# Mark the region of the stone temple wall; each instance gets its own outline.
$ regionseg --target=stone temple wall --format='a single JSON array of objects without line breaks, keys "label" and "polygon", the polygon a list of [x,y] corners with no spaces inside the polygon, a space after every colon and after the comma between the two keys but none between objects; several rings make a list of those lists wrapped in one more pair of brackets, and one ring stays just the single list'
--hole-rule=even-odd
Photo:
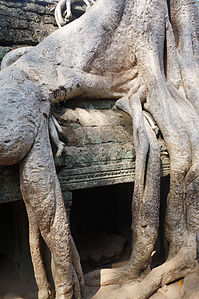
[{"label": "stone temple wall", "polygon": [[[54,14],[54,9],[58,0],[0,0],[0,61],[7,52],[18,47],[25,46],[33,46],[37,44],[47,36],[51,33],[58,28],[55,21]],[[76,6],[73,6],[73,20],[75,19],[85,12],[85,5],[76,4]]]},{"label": "stone temple wall", "polygon": [[7,52],[20,46],[35,45],[39,43],[43,39],[57,28],[56,23],[54,18],[54,14],[51,10],[52,4],[53,6],[53,1],[47,0],[43,1],[31,0],[0,0],[0,61]]}]

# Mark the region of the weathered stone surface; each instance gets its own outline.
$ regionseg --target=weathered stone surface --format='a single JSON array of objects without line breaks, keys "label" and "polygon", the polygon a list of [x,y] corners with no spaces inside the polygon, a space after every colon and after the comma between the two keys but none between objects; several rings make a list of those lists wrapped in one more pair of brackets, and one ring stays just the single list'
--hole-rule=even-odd
[{"label": "weathered stone surface", "polygon": [[15,0],[1,0],[0,5],[0,62],[6,53],[15,48],[27,45],[35,45],[37,44],[57,28],[56,23],[54,17],[54,13],[50,9],[51,5],[55,2],[49,0],[41,1],[28,0],[28,1],[23,0],[19,1]]},{"label": "weathered stone surface", "polygon": [[[97,101],[88,102],[90,101],[70,101],[65,108],[61,107],[54,108],[54,113],[62,127],[64,134],[60,137],[66,144],[64,152],[60,158],[55,158],[58,175],[65,199],[68,200],[68,191],[86,188],[131,182],[134,180],[135,170],[135,152],[133,144],[132,123],[130,117],[122,111],[112,108],[115,101],[103,101],[100,103]],[[12,201],[21,198],[19,186],[19,180],[18,167],[1,167],[0,176],[0,186],[1,194],[0,203]],[[169,157],[163,140],[159,139],[161,150],[162,176],[169,175]]]},{"label": "weathered stone surface", "polygon": [[[58,1],[48,0],[41,1],[39,0],[0,0],[0,62],[4,55],[11,50],[23,46],[31,45],[33,46],[37,44],[54,31],[58,28],[54,16],[54,9],[53,9]],[[85,5],[72,5],[73,11],[73,20],[75,19],[85,12]]]},{"label": "weathered stone surface", "polygon": [[0,182],[1,180],[0,185],[1,195],[0,202],[2,203],[16,200],[21,198],[21,195],[19,185],[19,170],[17,166],[13,166],[15,167],[0,167],[0,178],[1,176]]},{"label": "weathered stone surface", "polygon": [[19,1],[15,1],[0,1],[0,16],[1,20],[0,25],[0,46],[26,45],[35,45],[42,40],[42,39],[55,30],[56,24],[54,18],[54,14],[49,10],[50,6],[55,2],[51,1],[24,1],[26,0]]}]

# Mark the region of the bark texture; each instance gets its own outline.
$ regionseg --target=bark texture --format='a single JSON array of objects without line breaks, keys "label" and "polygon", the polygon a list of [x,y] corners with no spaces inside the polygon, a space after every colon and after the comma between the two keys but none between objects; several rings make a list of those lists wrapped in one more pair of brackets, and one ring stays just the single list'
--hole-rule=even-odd
[{"label": "bark texture", "polygon": [[87,275],[90,283],[99,282],[103,284],[123,283],[139,277],[143,270],[147,268],[156,240],[159,222],[160,153],[156,136],[154,123],[158,124],[168,149],[170,160],[170,192],[168,197],[165,233],[169,248],[167,262],[154,270],[137,287],[131,298],[146,298],[163,285],[183,276],[196,265],[196,236],[199,220],[199,179],[198,174],[199,134],[198,95],[199,23],[197,2],[192,0],[172,0],[168,1],[152,0],[98,0],[86,14],[74,22],[56,31],[38,45],[25,54],[14,64],[0,72],[0,112],[2,121],[0,125],[0,165],[20,164],[21,188],[28,213],[32,233],[30,237],[32,258],[39,291],[39,298],[49,298],[52,292],[46,277],[39,249],[39,234],[41,234],[51,251],[54,259],[56,298],[80,298],[80,288],[83,284],[82,272],[78,261],[78,256],[74,244],[71,240],[67,216],[64,209],[58,180],[55,173],[49,138],[50,104],[78,97],[105,99],[117,99],[117,106],[127,112],[132,117],[134,141],[136,152],[136,165],[135,184],[132,208],[132,221],[133,243],[131,258],[125,267],[115,270],[105,270]]}]

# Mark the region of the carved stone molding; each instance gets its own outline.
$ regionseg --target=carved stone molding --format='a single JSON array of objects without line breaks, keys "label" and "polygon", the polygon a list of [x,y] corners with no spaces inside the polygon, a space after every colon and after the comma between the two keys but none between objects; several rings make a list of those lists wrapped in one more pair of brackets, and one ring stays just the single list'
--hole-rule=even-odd
[{"label": "carved stone molding", "polygon": [[[74,100],[63,107],[54,107],[54,113],[63,129],[63,135],[59,137],[66,143],[63,155],[59,158],[55,158],[55,162],[59,179],[65,200],[68,201],[68,191],[101,186],[132,182],[134,181],[135,169],[135,153],[133,145],[131,119],[127,114],[121,111],[113,109],[114,102],[107,101],[97,101],[89,102],[85,100],[78,101]],[[12,167],[2,167],[0,173],[0,186],[1,194],[0,203],[13,201],[21,198],[19,183],[18,166]],[[163,140],[159,139],[161,154],[161,176],[165,176],[169,174],[169,157]]]}]

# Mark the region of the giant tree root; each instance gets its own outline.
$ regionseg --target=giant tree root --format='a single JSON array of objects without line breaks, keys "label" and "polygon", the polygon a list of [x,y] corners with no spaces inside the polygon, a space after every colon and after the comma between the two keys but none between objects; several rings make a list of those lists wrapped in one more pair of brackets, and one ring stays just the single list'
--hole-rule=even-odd
[{"label": "giant tree root", "polygon": [[[119,299],[120,293],[125,294],[126,298],[133,299],[145,299],[154,294],[157,290],[163,286],[181,278],[192,272],[197,265],[195,255],[195,248],[187,246],[182,248],[175,257],[158,267],[153,269],[143,280],[139,279],[139,281],[130,282],[127,284],[113,288],[109,290],[109,298]],[[102,270],[93,272],[93,281],[90,274],[86,276],[86,285],[94,285],[103,286],[104,276],[106,280],[108,276],[118,272],[119,269],[109,270],[110,269]],[[123,281],[118,281],[118,284],[123,283]],[[93,298],[98,298],[97,294]],[[98,284],[96,283],[98,279]]]},{"label": "giant tree root", "polygon": [[199,278],[199,269],[197,266],[195,270],[195,271],[192,272],[185,277],[183,283],[183,287],[182,285],[180,296],[181,294],[181,298],[185,299],[194,298],[199,298],[199,286],[198,282]]}]

